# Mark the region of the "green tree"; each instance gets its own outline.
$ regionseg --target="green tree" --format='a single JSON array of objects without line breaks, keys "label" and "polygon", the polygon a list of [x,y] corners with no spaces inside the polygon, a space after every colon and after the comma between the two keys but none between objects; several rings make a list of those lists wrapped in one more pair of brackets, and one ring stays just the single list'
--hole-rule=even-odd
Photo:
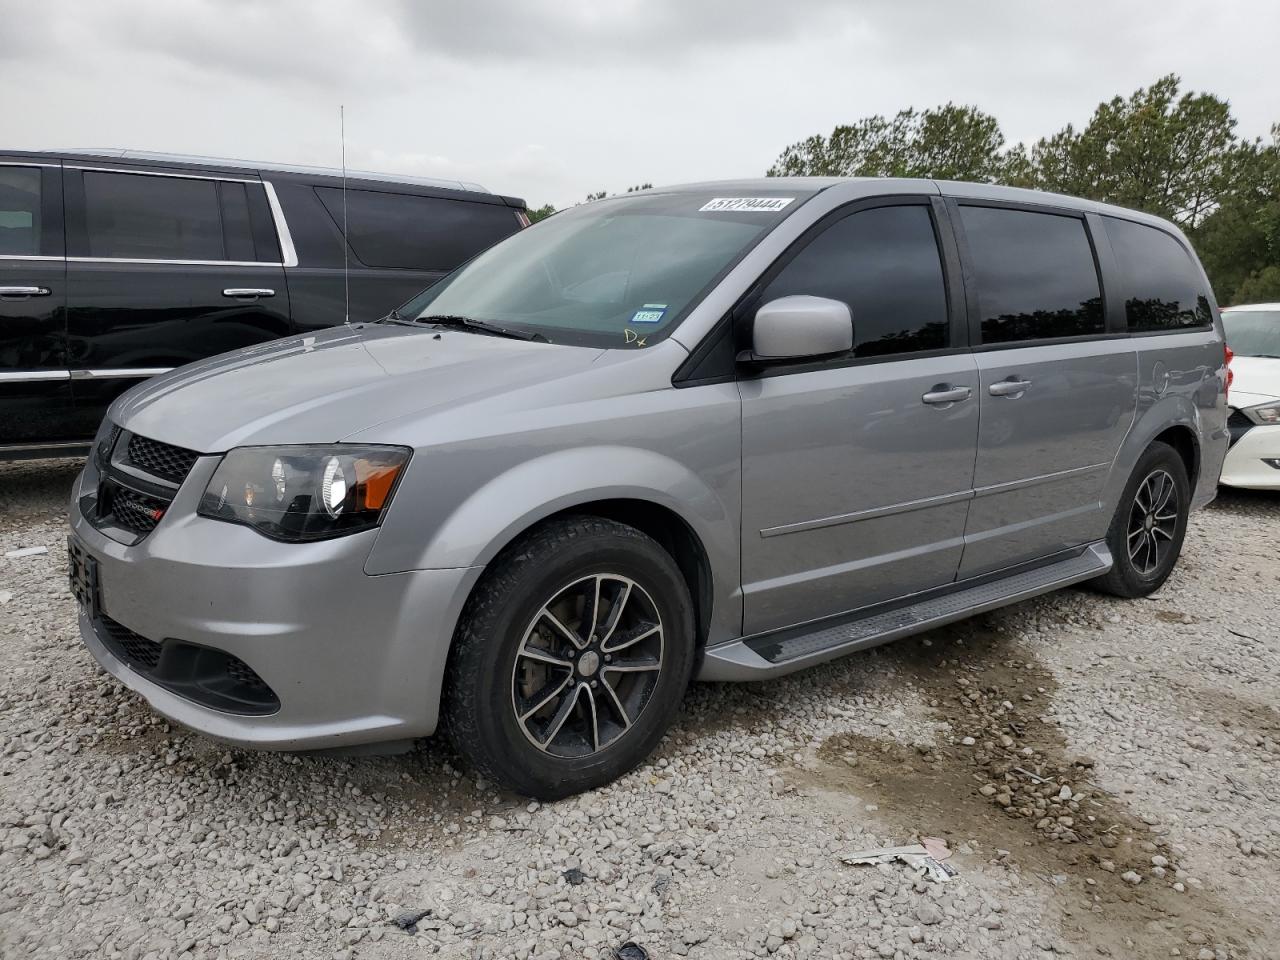
[{"label": "green tree", "polygon": [[1008,181],[1025,175],[1026,159],[1020,148],[1004,151],[1005,139],[996,119],[974,107],[951,104],[921,111],[909,107],[890,118],[878,114],[849,125],[837,126],[829,136],[816,135],[787,147],[768,171],[768,176],[886,176],[991,181]]},{"label": "green tree", "polygon": [[1180,79],[1171,73],[1126,98],[1118,96],[1098,106],[1086,126],[1078,131],[1071,125],[1037,142],[1030,150],[1030,182],[1038,188],[1101,200],[1161,215],[1193,230],[1215,210],[1229,184],[1233,161],[1241,144],[1234,134],[1235,122],[1228,103],[1210,94],[1189,92],[1179,95]]},{"label": "green tree", "polygon": [[556,208],[549,203],[537,208],[529,209],[527,213],[530,223],[535,223],[545,219],[557,212]]},{"label": "green tree", "polygon": [[1272,128],[1271,144],[1245,143],[1238,145],[1228,163],[1224,176],[1226,184],[1216,208],[1191,235],[1194,243],[1213,284],[1216,297],[1222,304],[1280,300],[1280,128],[1280,123]]}]

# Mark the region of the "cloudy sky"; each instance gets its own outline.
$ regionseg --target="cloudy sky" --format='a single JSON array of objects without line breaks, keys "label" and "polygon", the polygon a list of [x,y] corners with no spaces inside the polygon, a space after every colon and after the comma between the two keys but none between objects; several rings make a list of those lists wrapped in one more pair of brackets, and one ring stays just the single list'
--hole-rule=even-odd
[{"label": "cloudy sky", "polygon": [[1280,117],[1280,4],[1272,0],[1069,0],[475,0],[450,2],[303,0],[0,0],[0,113],[5,121],[0,147],[112,146],[329,165],[339,163],[338,104],[346,104],[348,165],[352,167],[477,181],[496,191],[563,206],[595,190],[620,191],[629,185],[762,174],[786,144],[869,114],[954,101],[974,104],[998,116],[1009,141],[1029,140],[1087,118],[1097,102],[1177,71],[1187,87],[1229,98],[1245,135],[1264,135]]}]

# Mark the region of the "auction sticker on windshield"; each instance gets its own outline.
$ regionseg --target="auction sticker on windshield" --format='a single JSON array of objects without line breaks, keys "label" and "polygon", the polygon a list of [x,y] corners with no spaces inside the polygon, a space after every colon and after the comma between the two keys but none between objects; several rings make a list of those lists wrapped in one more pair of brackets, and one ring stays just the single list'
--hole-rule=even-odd
[{"label": "auction sticker on windshield", "polygon": [[699,208],[699,212],[719,212],[740,211],[763,212],[771,213],[780,211],[793,201],[794,197],[754,197],[722,198],[718,197],[712,199]]}]

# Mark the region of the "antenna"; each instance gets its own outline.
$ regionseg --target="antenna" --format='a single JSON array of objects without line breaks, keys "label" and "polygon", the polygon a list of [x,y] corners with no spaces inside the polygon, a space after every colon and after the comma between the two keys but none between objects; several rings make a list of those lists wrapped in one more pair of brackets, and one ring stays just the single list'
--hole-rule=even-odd
[{"label": "antenna", "polygon": [[344,283],[344,324],[350,326],[349,305],[349,253],[348,230],[347,177],[345,155],[345,106],[340,104],[340,130],[341,152],[343,221],[342,226],[344,265],[343,279]]}]

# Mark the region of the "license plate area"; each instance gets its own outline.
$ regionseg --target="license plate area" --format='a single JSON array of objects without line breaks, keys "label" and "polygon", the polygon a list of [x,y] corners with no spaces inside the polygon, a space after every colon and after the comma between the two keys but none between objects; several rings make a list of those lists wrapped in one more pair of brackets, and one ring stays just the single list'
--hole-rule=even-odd
[{"label": "license plate area", "polygon": [[70,591],[90,619],[95,619],[98,615],[100,607],[100,587],[98,563],[75,537],[68,537],[68,568]]}]

